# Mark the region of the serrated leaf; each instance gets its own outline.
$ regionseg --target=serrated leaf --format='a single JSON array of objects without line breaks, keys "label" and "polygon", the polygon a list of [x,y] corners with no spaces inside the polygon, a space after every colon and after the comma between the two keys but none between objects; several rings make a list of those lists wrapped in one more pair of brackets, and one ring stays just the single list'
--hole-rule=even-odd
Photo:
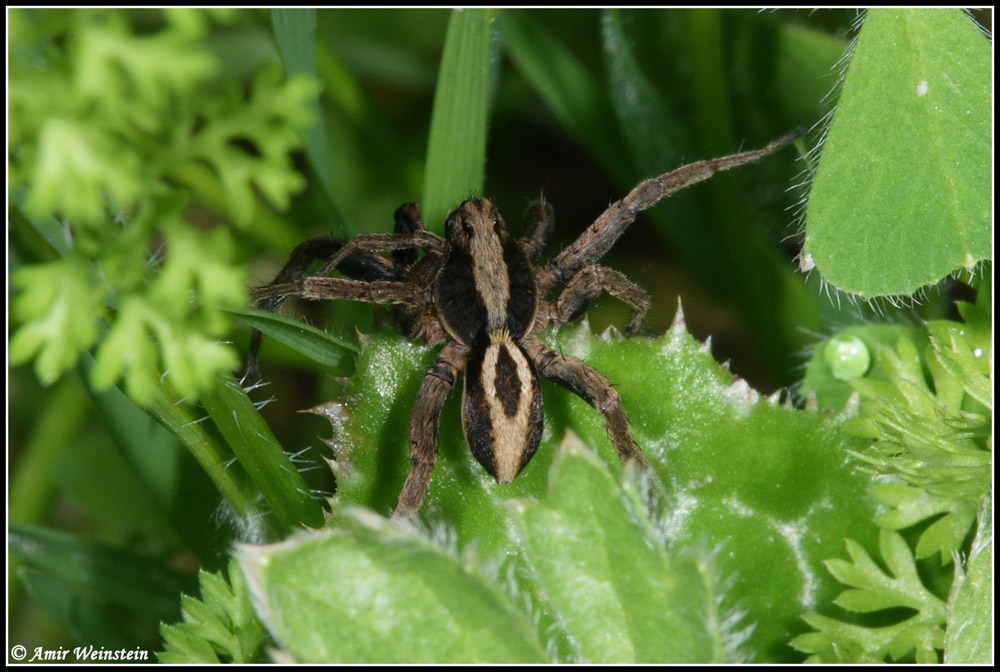
[{"label": "serrated leaf", "polygon": [[276,546],[241,547],[238,556],[257,608],[280,645],[300,662],[323,663],[540,663],[548,660],[526,617],[467,561],[457,559],[410,532],[401,530],[366,512],[354,512],[335,531],[297,536]]},{"label": "serrated leaf", "polygon": [[423,194],[421,205],[423,219],[429,229],[441,231],[446,214],[464,199],[482,193],[485,170],[486,134],[490,93],[491,71],[495,66],[490,57],[490,35],[495,19],[495,10],[472,8],[452,11],[439,70],[429,137]]},{"label": "serrated leaf", "polygon": [[605,466],[574,437],[565,440],[550,474],[548,495],[544,501],[517,500],[511,504],[522,529],[527,557],[540,578],[540,584],[587,660],[594,663],[661,663],[725,661],[722,639],[732,634],[719,628],[725,617],[719,614],[714,597],[719,587],[699,576],[692,563],[677,562],[669,556],[646,513],[645,506],[633,484],[619,485]]},{"label": "serrated leaf", "polygon": [[851,611],[866,613],[906,606],[917,613],[889,626],[873,627],[844,622],[817,614],[806,615],[803,619],[819,631],[810,636],[798,637],[790,643],[798,650],[813,654],[810,662],[864,662],[883,661],[888,657],[898,661],[913,652],[917,662],[938,662],[937,650],[943,649],[945,604],[923,585],[907,542],[898,534],[882,528],[879,540],[880,553],[888,568],[888,573],[878,566],[861,546],[847,538],[846,543],[851,562],[833,558],[827,562],[828,569],[837,579],[853,588],[843,592],[833,603]]},{"label": "serrated leaf", "polygon": [[955,271],[991,257],[992,201],[989,191],[992,156],[990,145],[990,42],[959,9],[869,9],[855,47],[809,197],[804,252],[810,254],[826,281],[843,290],[867,298],[889,295],[909,295]]},{"label": "serrated leaf", "polygon": [[174,625],[161,624],[161,635],[164,640],[164,650],[156,654],[161,662],[183,663],[219,662],[218,655],[224,656],[229,663],[257,663],[256,656],[265,637],[264,627],[251,608],[242,575],[235,559],[230,559],[228,573],[232,589],[221,574],[211,574],[200,570],[201,601],[188,595],[180,596],[184,622]]},{"label": "serrated leaf", "polygon": [[[722,576],[738,571],[742,579],[728,593],[747,610],[747,620],[758,624],[746,642],[748,651],[776,651],[796,634],[795,621],[803,610],[832,599],[840,590],[821,563],[840,552],[839,538],[852,535],[874,548],[873,503],[865,494],[869,478],[844,460],[845,447],[862,448],[841,432],[836,416],[797,411],[769,401],[719,367],[710,354],[680,327],[659,338],[596,337],[585,323],[546,336],[549,347],[583,359],[606,375],[622,395],[634,436],[667,488],[664,524],[667,537],[677,545],[703,540],[709,549],[724,543],[717,567]],[[417,345],[395,335],[375,331],[364,346],[333,433],[337,495],[333,508],[359,503],[385,515],[394,509],[409,467],[407,425],[418,384],[435,357],[435,349]],[[440,456],[420,515],[431,520],[446,518],[460,540],[477,544],[483,553],[514,553],[510,537],[496,532],[511,515],[501,501],[514,498],[544,500],[557,439],[570,428],[615,472],[620,460],[606,436],[601,415],[580,398],[543,380],[546,431],[537,454],[513,483],[499,486],[471,456],[462,433],[458,400],[446,402],[441,419]],[[757,653],[763,660],[786,659],[775,653]]]},{"label": "serrated leaf", "polygon": [[162,664],[190,664],[194,663],[209,664],[217,664],[221,662],[208,641],[189,632],[180,625],[165,625],[161,626],[161,635],[164,641],[164,650],[156,653],[157,659]]},{"label": "serrated leaf", "polygon": [[232,634],[217,614],[203,602],[188,595],[182,595],[180,599],[182,614],[185,623],[198,623],[198,633],[200,637],[226,650],[232,650],[236,648],[235,639]]},{"label": "serrated leaf", "polygon": [[993,664],[993,609],[992,605],[993,565],[992,499],[988,498],[982,503],[978,530],[966,564],[964,573],[957,576],[949,597],[948,626],[944,647],[945,655],[944,662],[950,664]]}]

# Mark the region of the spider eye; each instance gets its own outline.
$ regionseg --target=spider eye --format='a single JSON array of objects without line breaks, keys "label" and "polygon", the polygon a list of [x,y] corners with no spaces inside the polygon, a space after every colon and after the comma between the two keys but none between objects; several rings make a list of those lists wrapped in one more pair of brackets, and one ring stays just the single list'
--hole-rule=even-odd
[{"label": "spider eye", "polygon": [[471,224],[466,220],[462,218],[461,223],[462,229],[465,234],[470,237],[473,235],[473,228]]},{"label": "spider eye", "polygon": [[493,224],[493,228],[496,235],[500,236],[502,233],[504,228],[499,219],[500,218],[495,218]]}]

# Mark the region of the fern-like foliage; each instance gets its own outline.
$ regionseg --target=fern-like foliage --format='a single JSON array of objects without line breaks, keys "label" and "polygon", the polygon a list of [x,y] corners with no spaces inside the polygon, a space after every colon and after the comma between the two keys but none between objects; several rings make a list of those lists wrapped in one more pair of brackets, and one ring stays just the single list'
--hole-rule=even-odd
[{"label": "fern-like foliage", "polygon": [[[988,303],[958,305],[965,322],[937,321],[927,323],[928,346],[923,354],[908,336],[899,337],[894,348],[876,347],[875,365],[888,380],[870,374],[851,383],[862,398],[861,415],[848,423],[854,433],[873,439],[867,451],[849,451],[875,474],[870,490],[873,497],[888,509],[874,518],[880,529],[880,551],[887,573],[854,541],[847,539],[848,561],[833,558],[826,563],[831,575],[849,587],[833,603],[853,613],[871,613],[903,608],[911,615],[888,626],[867,627],[812,613],[804,619],[818,631],[797,637],[791,646],[810,655],[811,662],[838,663],[914,659],[918,662],[939,662],[941,650],[949,657],[961,652],[947,651],[945,641],[961,641],[947,629],[958,621],[972,633],[989,627],[992,615],[987,602],[985,614],[974,610],[984,605],[977,597],[982,587],[977,585],[958,598],[966,573],[978,569],[969,567],[970,560],[992,553],[992,529],[981,520],[989,510],[992,463],[992,342]],[[933,592],[917,571],[915,561],[939,555],[941,566],[955,562],[955,581],[947,602]],[[899,532],[918,525],[919,534],[912,550]],[[978,518],[979,530],[969,552],[969,539]],[[956,604],[962,604],[962,614],[954,613]]]},{"label": "fern-like foliage", "polygon": [[228,565],[228,583],[221,573],[214,574],[203,571],[199,573],[201,600],[187,595],[181,595],[182,623],[160,625],[165,649],[156,654],[159,662],[176,664],[197,663],[248,663],[261,662],[262,646],[267,632],[252,608],[246,582],[234,558]]},{"label": "fern-like foliage", "polygon": [[883,529],[880,536],[880,554],[889,568],[888,573],[878,566],[860,545],[848,539],[847,548],[851,561],[831,559],[826,564],[833,577],[852,588],[843,592],[834,602],[839,606],[855,613],[870,613],[901,606],[916,610],[915,614],[893,625],[873,628],[844,622],[817,614],[806,616],[805,620],[820,632],[802,635],[791,642],[798,650],[812,654],[808,661],[825,663],[884,662],[888,656],[898,661],[914,650],[917,663],[938,662],[938,650],[943,649],[945,626],[945,603],[926,589],[918,575],[912,552],[900,534]]},{"label": "fern-like foliage", "polygon": [[[141,405],[149,402],[163,370],[179,396],[194,396],[212,386],[217,373],[235,368],[239,360],[232,348],[218,341],[229,332],[230,319],[220,307],[246,304],[246,270],[234,260],[232,238],[220,229],[193,228],[188,216],[196,201],[245,228],[257,210],[257,192],[276,208],[287,208],[291,194],[304,186],[304,179],[292,166],[290,152],[301,144],[301,129],[310,123],[309,105],[317,88],[307,77],[284,80],[277,65],[260,69],[246,94],[238,83],[222,77],[218,60],[204,40],[211,14],[201,10],[167,10],[155,30],[133,25],[139,15],[118,10],[17,10],[9,12],[9,178],[12,228],[19,241],[29,240],[12,264],[14,332],[9,345],[12,363],[33,361],[37,377],[47,385],[76,364],[82,350],[96,349],[91,383],[102,390],[124,378],[126,392]],[[214,16],[228,21],[233,12],[214,12]]]}]

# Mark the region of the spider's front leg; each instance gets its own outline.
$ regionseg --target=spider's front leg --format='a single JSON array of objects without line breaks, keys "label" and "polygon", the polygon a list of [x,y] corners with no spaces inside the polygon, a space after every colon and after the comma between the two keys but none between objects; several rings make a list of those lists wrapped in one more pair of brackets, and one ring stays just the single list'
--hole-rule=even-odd
[{"label": "spider's front leg", "polygon": [[[316,260],[324,260],[332,257],[346,245],[343,240],[328,235],[311,239],[296,246],[285,265],[270,284],[254,291],[253,301],[256,306],[273,313],[293,292],[283,292],[280,288],[292,287],[305,277],[311,264]],[[341,267],[341,272],[352,278],[365,281],[390,280],[400,275],[399,263],[382,256],[365,252],[357,252],[344,258]],[[263,333],[254,328],[251,335],[247,368],[247,377],[251,380],[258,380],[257,361]]]},{"label": "spider's front leg", "polygon": [[426,493],[438,455],[439,426],[441,410],[458,376],[464,372],[469,352],[468,347],[457,343],[449,343],[443,349],[421,382],[411,412],[408,432],[410,447],[411,468],[400,495],[393,517],[408,520],[414,519]]},{"label": "spider's front leg", "polygon": [[604,416],[605,431],[619,455],[623,465],[633,459],[642,469],[648,469],[648,464],[631,435],[628,420],[621,402],[621,397],[605,376],[581,360],[549,350],[536,336],[528,336],[522,343],[525,352],[532,360],[539,375],[575,393],[589,403]]},{"label": "spider's front leg", "polygon": [[518,242],[529,262],[535,263],[547,245],[551,236],[554,222],[554,215],[552,207],[544,199],[540,198],[529,204],[524,216],[525,224],[525,236]]},{"label": "spider's front leg", "polygon": [[644,181],[631,190],[627,196],[611,205],[576,241],[562,251],[540,274],[540,291],[543,295],[564,278],[571,278],[586,267],[596,263],[614,244],[634,220],[637,213],[650,207],[660,200],[692,185],[705,180],[718,172],[755,162],[777,151],[803,135],[802,130],[796,130],[760,149],[689,164],[662,175]]},{"label": "spider's front leg", "polygon": [[[443,256],[447,250],[447,244],[444,238],[424,229],[422,227],[408,231],[390,234],[365,234],[359,235],[349,241],[335,254],[329,259],[316,275],[327,275],[352,255],[362,252],[382,251],[401,252],[408,257],[407,249],[418,248],[427,250],[432,255]],[[397,218],[397,228],[401,224]]]},{"label": "spider's front leg", "polygon": [[606,292],[622,301],[632,308],[632,314],[626,326],[626,333],[632,334],[637,331],[650,307],[651,302],[648,293],[633,283],[623,274],[613,269],[598,265],[592,265],[585,268],[572,278],[558,298],[555,307],[555,314],[550,316],[551,321],[563,324],[573,321],[587,310],[595,302],[602,292]]}]

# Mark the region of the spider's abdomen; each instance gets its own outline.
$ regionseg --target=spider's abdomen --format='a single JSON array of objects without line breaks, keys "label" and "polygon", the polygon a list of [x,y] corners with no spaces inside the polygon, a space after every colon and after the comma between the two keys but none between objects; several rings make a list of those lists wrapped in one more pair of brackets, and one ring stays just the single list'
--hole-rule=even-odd
[{"label": "spider's abdomen", "polygon": [[467,345],[481,342],[504,329],[515,342],[531,330],[537,308],[537,288],[531,266],[521,247],[510,236],[495,206],[488,199],[468,200],[448,216],[447,225],[448,253],[435,280],[433,290],[434,302],[439,317],[452,338]]},{"label": "spider's abdomen", "polygon": [[541,438],[543,423],[543,402],[539,383],[533,364],[518,344],[512,341],[507,330],[500,330],[489,342],[474,348],[467,365],[462,402],[464,432],[472,453],[487,471],[502,484],[512,481],[528,462],[537,449]]}]

